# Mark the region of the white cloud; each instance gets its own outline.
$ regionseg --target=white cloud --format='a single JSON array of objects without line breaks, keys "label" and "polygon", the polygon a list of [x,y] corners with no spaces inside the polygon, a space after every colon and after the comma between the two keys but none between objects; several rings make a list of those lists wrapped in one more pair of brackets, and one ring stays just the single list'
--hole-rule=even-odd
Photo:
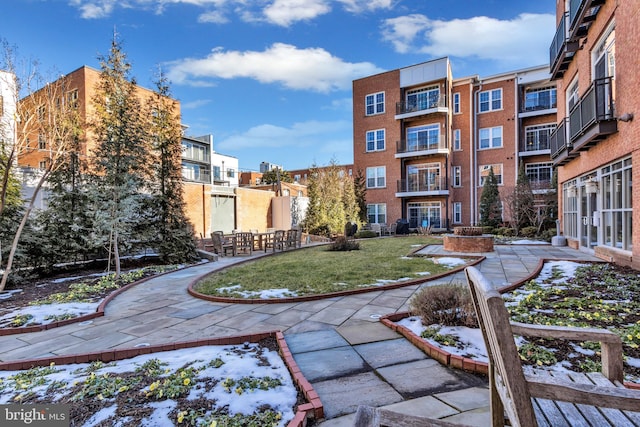
[{"label": "white cloud", "polygon": [[346,11],[354,13],[360,13],[364,11],[373,11],[379,9],[391,9],[393,5],[393,0],[336,0],[343,5]]},{"label": "white cloud", "polygon": [[328,0],[276,0],[271,4],[263,9],[263,13],[267,21],[278,25],[286,27],[297,21],[310,20],[331,11]]},{"label": "white cloud", "polygon": [[198,100],[194,100],[189,102],[181,103],[181,108],[182,110],[189,109],[196,109],[202,107],[211,103],[212,101],[209,99],[202,99]]},{"label": "white cloud", "polygon": [[168,76],[171,81],[178,84],[201,84],[208,79],[221,78],[225,79],[244,78],[251,78],[263,83],[278,83],[290,89],[314,91],[324,93],[337,90],[349,90],[352,80],[364,76],[378,73],[382,71],[374,65],[368,62],[352,63],[346,62],[321,48],[312,48],[300,49],[289,44],[275,43],[263,51],[228,51],[218,48],[205,58],[190,58],[174,61],[168,64]]},{"label": "white cloud", "polygon": [[82,19],[97,19],[106,17],[110,15],[117,4],[117,0],[92,0],[88,1],[84,0],[70,0],[70,5],[75,6],[80,10]]},{"label": "white cloud", "polygon": [[520,63],[527,64],[548,62],[548,46],[555,30],[555,16],[550,14],[533,14],[523,13],[510,20],[501,20],[484,16],[447,21],[430,19],[426,16],[418,14],[404,16],[386,20],[383,25],[383,38],[392,43],[397,52],[403,53],[412,52],[424,53],[435,56],[453,56],[462,58],[469,57],[488,60],[496,60],[507,63]]},{"label": "white cloud", "polygon": [[223,12],[216,10],[215,11],[211,11],[203,13],[198,16],[198,23],[207,23],[224,24],[230,22]]},{"label": "white cloud", "polygon": [[[223,152],[231,152],[236,150],[293,147],[298,148],[306,146],[323,146],[327,140],[331,140],[342,134],[351,130],[351,123],[347,121],[333,121],[329,122],[315,121],[306,121],[292,124],[290,128],[268,124],[264,124],[253,127],[244,132],[228,137],[216,142],[216,150]],[[353,141],[349,140],[347,145],[350,151]]]}]

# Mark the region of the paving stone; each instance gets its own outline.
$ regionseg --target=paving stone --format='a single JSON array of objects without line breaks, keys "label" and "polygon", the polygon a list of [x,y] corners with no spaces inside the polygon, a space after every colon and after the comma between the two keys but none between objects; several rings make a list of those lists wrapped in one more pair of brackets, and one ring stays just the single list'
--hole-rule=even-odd
[{"label": "paving stone", "polygon": [[289,309],[281,313],[274,315],[264,321],[266,322],[281,325],[288,327],[298,324],[312,315],[311,312],[293,309]]},{"label": "paving stone", "polygon": [[285,339],[290,350],[294,354],[331,348],[346,346],[350,344],[334,329],[325,329],[316,331],[285,335]]},{"label": "paving stone", "polygon": [[384,408],[399,413],[422,417],[435,419],[460,413],[459,411],[434,397],[429,396],[419,398],[411,399],[385,406]]},{"label": "paving stone", "polygon": [[359,405],[367,405],[376,407],[398,402],[402,400],[402,396],[395,391],[391,386],[383,381],[373,372],[368,372],[355,375],[345,376],[331,380],[314,383],[313,386],[323,404],[326,419],[331,419],[343,415],[355,412]]},{"label": "paving stone", "polygon": [[312,383],[363,372],[370,369],[356,351],[350,346],[341,347],[302,353],[293,354],[294,359],[298,365],[305,378]]},{"label": "paving stone", "polygon": [[338,333],[347,340],[349,344],[353,345],[373,342],[385,340],[395,339],[400,337],[400,335],[382,324],[376,319],[375,323],[365,322],[360,322],[356,324],[348,326],[342,326],[336,330]]},{"label": "paving stone", "polygon": [[467,385],[460,381],[460,378],[454,374],[452,369],[442,366],[439,362],[430,359],[416,361],[379,368],[377,372],[400,393],[406,397],[410,397],[423,396],[428,393],[448,391],[463,388]]},{"label": "paving stone", "polygon": [[427,359],[426,355],[404,338],[388,340],[358,345],[353,347],[367,363],[374,369],[392,365],[420,360]]},{"label": "paving stone", "polygon": [[444,417],[443,420],[449,422],[453,424],[457,424],[472,427],[485,427],[491,425],[491,420],[490,407],[484,408],[468,411],[453,415],[449,417]]},{"label": "paving stone", "polygon": [[471,388],[436,394],[435,397],[462,412],[486,407],[490,405],[489,396],[489,390],[485,388],[473,387]]},{"label": "paving stone", "polygon": [[341,324],[357,311],[349,308],[343,308],[327,307],[310,317],[309,319],[314,321],[321,322],[337,326]]}]

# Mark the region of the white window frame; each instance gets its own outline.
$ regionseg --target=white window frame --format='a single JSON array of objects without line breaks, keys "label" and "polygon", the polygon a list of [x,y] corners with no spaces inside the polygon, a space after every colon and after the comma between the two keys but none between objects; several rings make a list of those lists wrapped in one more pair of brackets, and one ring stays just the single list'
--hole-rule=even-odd
[{"label": "white window frame", "polygon": [[[366,152],[384,151],[386,146],[386,142],[385,141],[386,137],[386,133],[385,129],[377,129],[375,130],[371,130],[366,132],[365,140],[366,148]],[[371,141],[374,147],[370,150],[369,144]]]},{"label": "white window frame", "polygon": [[[498,164],[492,164],[480,165],[479,168],[478,182],[481,189],[484,185],[484,181],[483,172],[487,171],[487,175],[490,168],[493,167],[494,175],[495,175],[498,186],[503,186],[503,163]],[[499,173],[495,173],[499,168]]]},{"label": "white window frame", "polygon": [[[479,112],[482,113],[495,111],[502,110],[502,88],[501,88],[484,91],[479,93]],[[486,101],[482,99],[485,94],[486,96]]]},{"label": "white window frame", "polygon": [[[417,151],[436,150],[440,148],[441,140],[441,128],[439,123],[431,124],[411,127],[406,129],[406,138],[407,150],[412,152]],[[435,139],[435,144],[433,143]]]},{"label": "white window frame", "polygon": [[460,93],[457,92],[453,94],[453,114],[459,114],[461,113],[460,104]]},{"label": "white window frame", "polygon": [[381,188],[386,188],[386,166],[377,166],[375,167],[367,167],[366,172],[366,188],[372,188],[370,189]]},{"label": "white window frame", "polygon": [[[531,163],[525,164],[525,173],[527,176],[529,181],[531,185],[547,184],[551,182],[553,171],[553,163],[549,162],[542,163]],[[548,170],[548,179],[540,179],[541,171],[545,171],[543,170]]]},{"label": "white window frame", "polygon": [[437,108],[440,101],[440,86],[438,85],[431,86],[408,90],[405,95],[405,100],[407,108],[411,111],[420,111],[428,109]]},{"label": "white window frame", "polygon": [[[503,126],[497,126],[490,128],[481,128],[479,131],[478,146],[478,150],[484,150],[489,149],[502,148],[503,144]],[[486,146],[483,146],[483,141],[487,141]],[[483,139],[483,134],[487,135]],[[499,132],[499,136],[497,135]]]},{"label": "white window frame", "polygon": [[454,224],[458,224],[462,223],[462,202],[454,202],[452,205],[453,216],[452,220]]},{"label": "white window frame", "polygon": [[462,150],[461,145],[461,130],[459,129],[454,129],[453,134],[453,150],[456,151],[460,151]]},{"label": "white window frame", "polygon": [[461,166],[452,166],[452,186],[456,188],[462,187],[462,181]]},{"label": "white window frame", "polygon": [[[365,115],[370,116],[379,114],[383,114],[385,111],[385,91],[365,95]],[[372,112],[369,112],[369,107],[372,107]],[[379,99],[380,95],[382,98],[381,100]]]},{"label": "white window frame", "polygon": [[[378,223],[382,224],[386,223],[387,214],[386,213],[386,204],[382,203],[375,203],[373,204],[367,204],[367,218],[370,223]],[[372,217],[374,217],[375,221],[371,221]]]},{"label": "white window frame", "polygon": [[547,124],[542,124],[525,127],[525,143],[524,150],[525,152],[532,151],[550,150],[550,137],[556,127],[556,123],[549,123]]}]

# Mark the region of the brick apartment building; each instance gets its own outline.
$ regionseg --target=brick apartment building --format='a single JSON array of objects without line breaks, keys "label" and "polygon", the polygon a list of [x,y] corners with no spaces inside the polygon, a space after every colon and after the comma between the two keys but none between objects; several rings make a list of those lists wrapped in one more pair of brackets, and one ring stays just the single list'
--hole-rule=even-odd
[{"label": "brick apartment building", "polygon": [[[492,167],[503,198],[514,188],[521,161],[536,192],[549,192],[552,173],[549,143],[549,136],[556,126],[556,88],[546,65],[487,77],[453,78],[448,57],[431,61],[355,80],[353,89],[354,169],[366,171],[368,215],[370,223],[391,223],[401,218],[408,220],[410,229],[427,224],[434,230],[445,230],[457,225],[476,225],[479,220],[479,201],[484,181]],[[509,220],[509,212],[503,209],[503,220]]]},{"label": "brick apartment building", "polygon": [[637,25],[640,21],[640,2],[616,0],[558,0],[557,5],[557,31],[550,48],[550,69],[558,89],[558,127],[551,137],[551,157],[558,174],[561,228],[570,246],[593,253],[605,259],[640,267],[640,234],[632,229],[640,220],[640,212],[633,212],[633,200],[640,195],[640,188],[631,184],[640,181],[638,164],[640,160],[640,123],[633,117],[640,112],[640,57],[637,52],[640,36]]}]

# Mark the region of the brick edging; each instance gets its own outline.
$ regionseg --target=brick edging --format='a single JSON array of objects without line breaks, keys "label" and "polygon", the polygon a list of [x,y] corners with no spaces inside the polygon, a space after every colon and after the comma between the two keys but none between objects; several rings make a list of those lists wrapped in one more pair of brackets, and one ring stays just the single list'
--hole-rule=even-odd
[{"label": "brick edging", "polygon": [[203,346],[238,345],[248,342],[257,343],[262,339],[275,338],[278,345],[280,355],[293,379],[294,384],[303,395],[307,401],[296,408],[294,418],[288,423],[286,427],[305,427],[309,418],[321,419],[324,415],[323,404],[310,382],[305,378],[294,359],[281,331],[272,331],[247,335],[240,335],[155,345],[145,347],[103,351],[99,352],[75,354],[70,355],[14,361],[0,362],[0,370],[24,370],[36,367],[48,366],[52,363],[60,365],[83,363],[89,363],[95,361],[109,362],[131,358],[141,355]]},{"label": "brick edging", "polygon": [[[424,283],[457,273],[469,266],[474,266],[486,259],[486,256],[466,255],[462,257],[473,259],[472,262],[454,268],[448,271],[430,276],[378,286],[373,286],[362,288],[311,295],[294,297],[263,299],[259,298],[252,299],[224,297],[205,294],[199,292],[194,289],[195,285],[206,277],[237,265],[239,264],[234,264],[215,271],[204,274],[196,278],[190,282],[187,288],[187,292],[193,297],[213,302],[240,304],[269,304],[292,303],[315,301],[322,299],[348,296],[382,290],[391,290]],[[430,257],[438,258],[441,257],[449,257],[449,255],[429,254]],[[413,254],[423,248],[419,248],[409,254]]]}]

